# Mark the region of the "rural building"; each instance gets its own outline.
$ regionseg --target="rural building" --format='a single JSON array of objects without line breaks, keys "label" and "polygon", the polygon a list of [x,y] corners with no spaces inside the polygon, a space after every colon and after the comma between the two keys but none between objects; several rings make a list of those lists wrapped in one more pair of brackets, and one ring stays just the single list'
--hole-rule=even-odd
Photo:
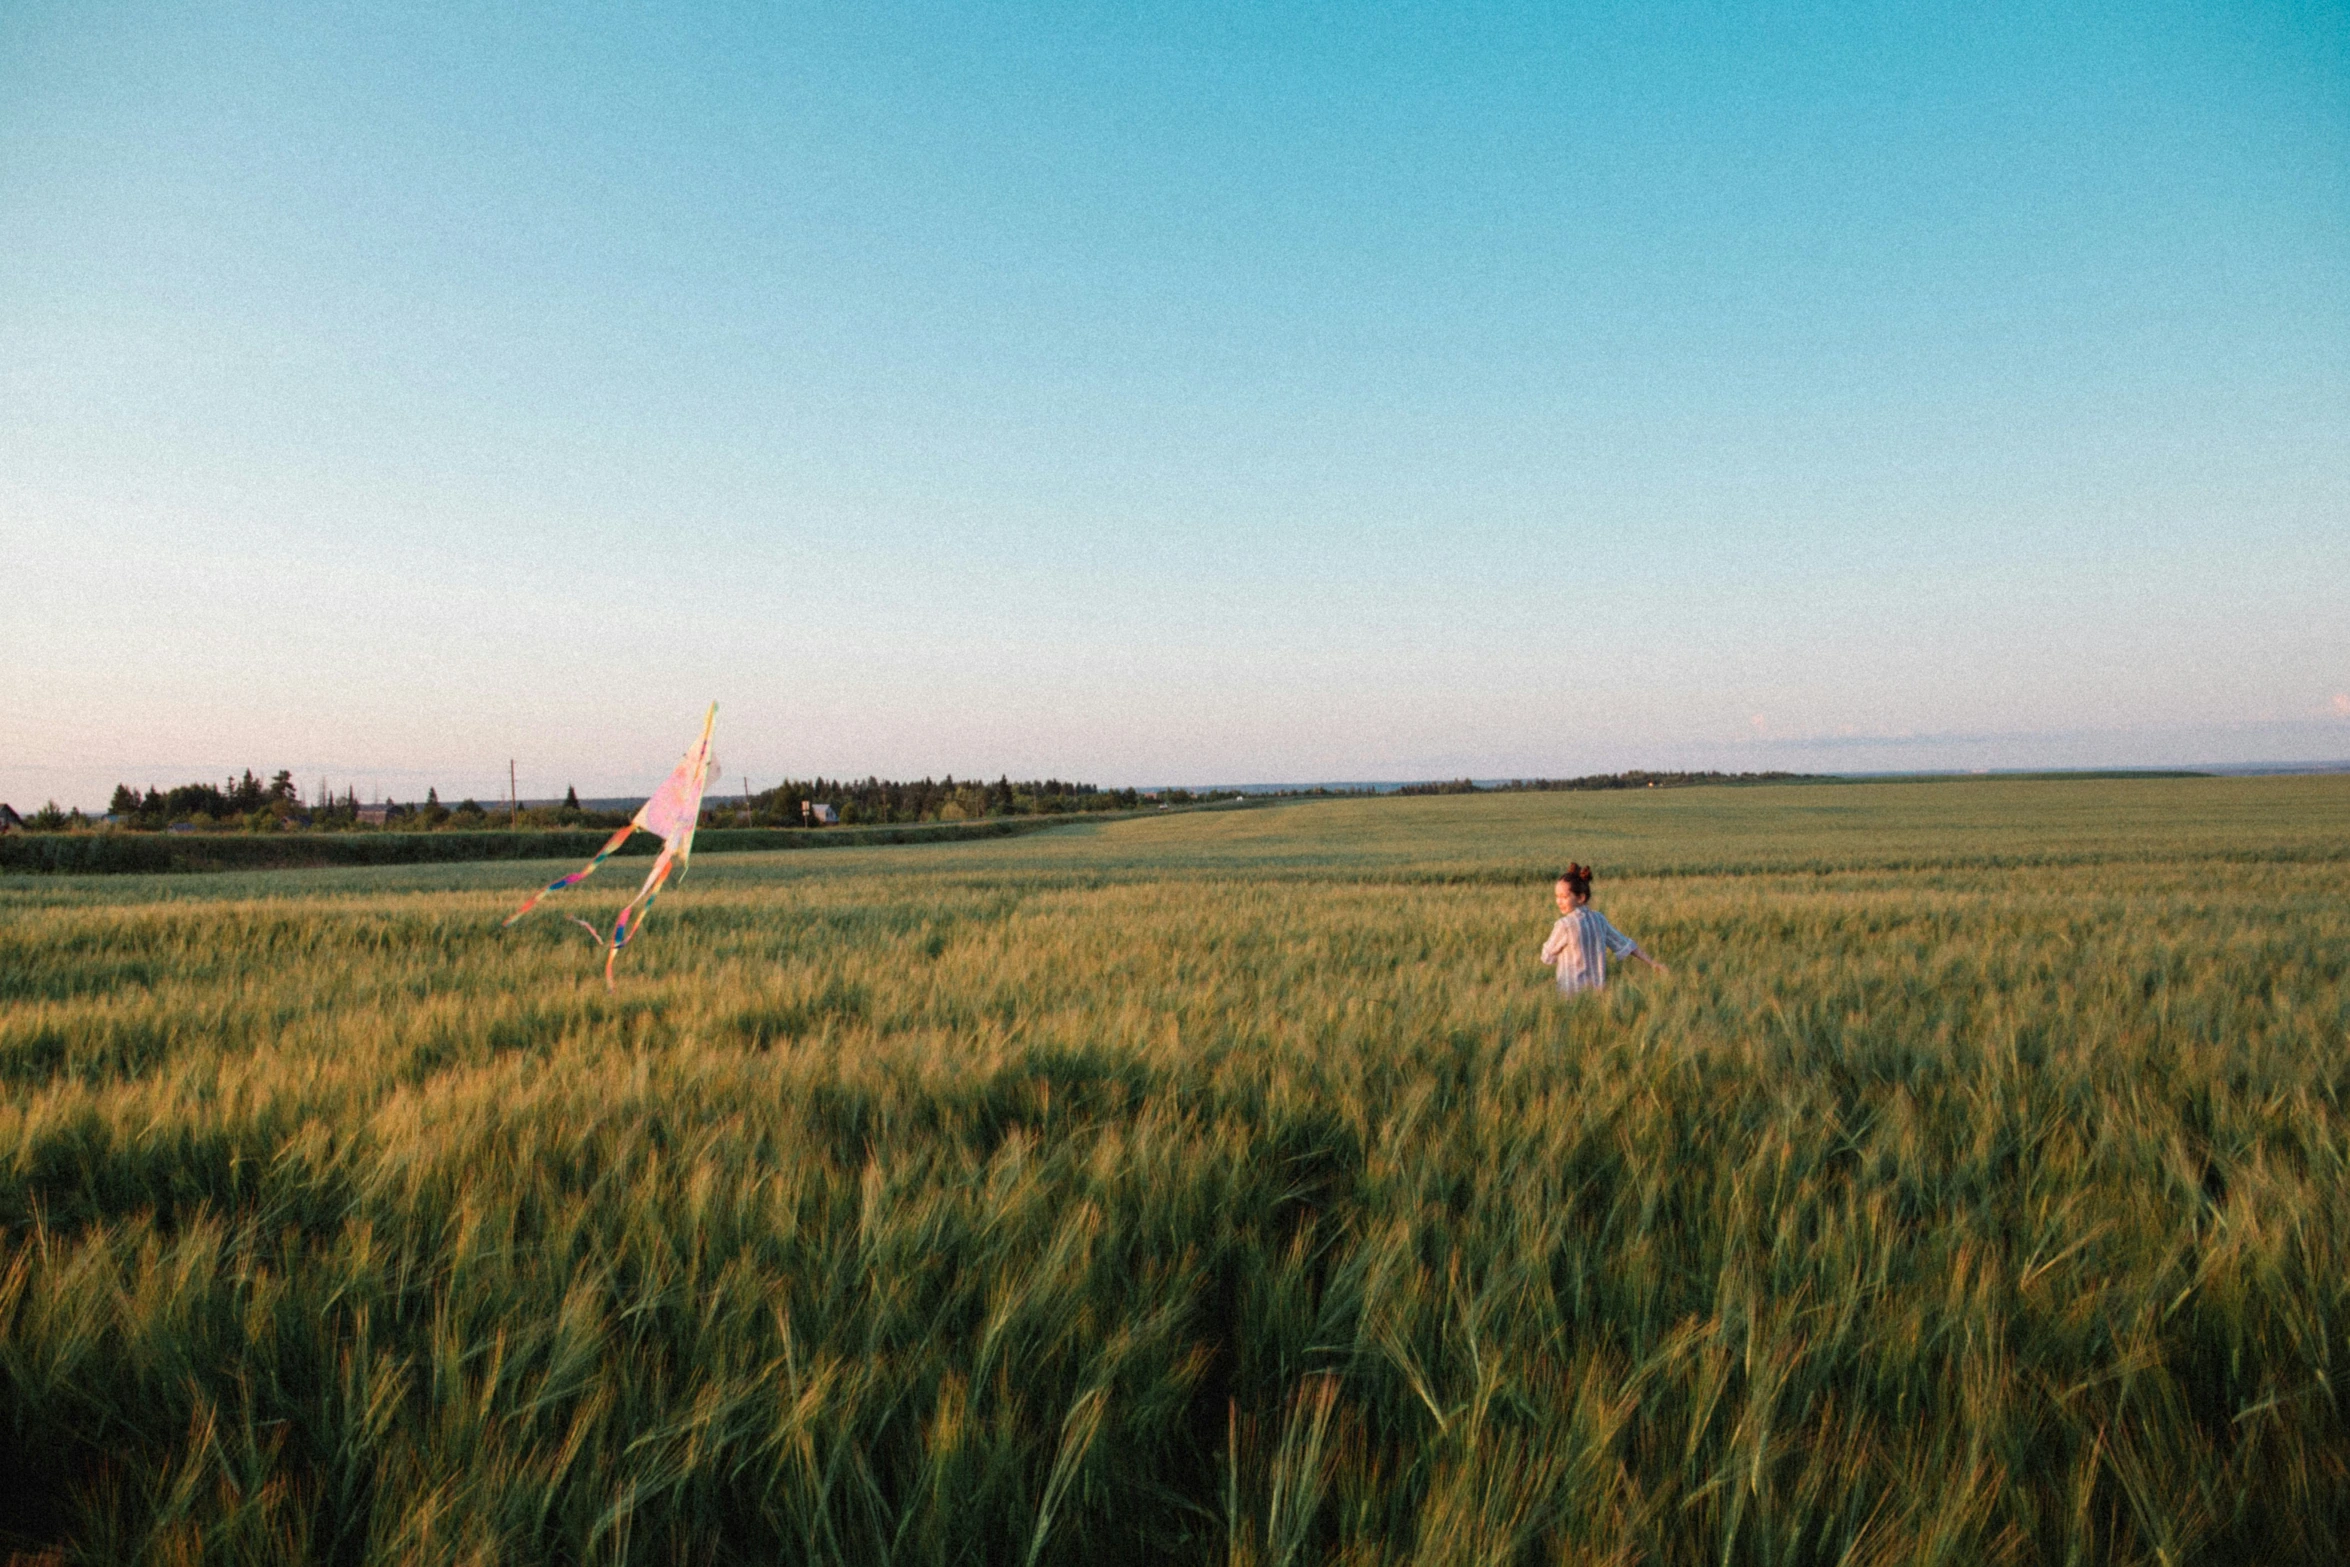
[{"label": "rural building", "polygon": [[836,809],[831,804],[802,800],[803,823],[809,825],[837,825],[838,817]]},{"label": "rural building", "polygon": [[390,802],[369,803],[357,806],[357,821],[364,825],[382,826],[387,823],[389,813],[392,807]]}]

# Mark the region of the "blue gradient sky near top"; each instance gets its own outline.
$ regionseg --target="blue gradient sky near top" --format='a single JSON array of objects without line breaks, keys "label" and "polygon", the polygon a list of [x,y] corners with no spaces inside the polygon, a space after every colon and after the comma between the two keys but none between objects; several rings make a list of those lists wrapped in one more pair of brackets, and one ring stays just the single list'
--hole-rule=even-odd
[{"label": "blue gradient sky near top", "polygon": [[1547,6],[138,7],[17,2],[0,11],[0,799],[99,804],[115,781],[168,784],[251,764],[399,795],[501,791],[513,756],[527,794],[648,788],[717,698],[726,786],[791,774],[1060,774],[1111,783],[1574,773],[1635,766],[1873,770],[2350,756],[2350,7],[2320,6],[1897,7]]}]

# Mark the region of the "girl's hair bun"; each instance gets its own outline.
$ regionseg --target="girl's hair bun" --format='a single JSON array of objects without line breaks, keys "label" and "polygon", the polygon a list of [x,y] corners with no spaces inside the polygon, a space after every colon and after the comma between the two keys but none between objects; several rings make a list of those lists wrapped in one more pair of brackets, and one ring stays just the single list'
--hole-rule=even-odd
[{"label": "girl's hair bun", "polygon": [[1559,879],[1565,881],[1571,889],[1580,892],[1587,892],[1592,876],[1592,871],[1585,866],[1571,861]]}]

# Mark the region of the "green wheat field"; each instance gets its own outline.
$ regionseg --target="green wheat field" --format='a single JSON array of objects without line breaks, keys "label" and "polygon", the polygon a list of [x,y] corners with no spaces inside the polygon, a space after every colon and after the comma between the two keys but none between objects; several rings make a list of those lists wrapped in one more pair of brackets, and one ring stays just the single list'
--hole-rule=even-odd
[{"label": "green wheat field", "polygon": [[[0,1554],[46,1563],[2335,1563],[2350,1523],[2350,778],[1915,783],[1308,802],[1083,824],[1026,839],[698,859],[604,989],[597,952],[563,913],[608,917],[634,879],[623,863],[508,932],[498,922],[552,863],[0,883]],[[1563,1004],[1537,961],[1557,866],[1596,864],[1596,905],[1672,967]]]}]

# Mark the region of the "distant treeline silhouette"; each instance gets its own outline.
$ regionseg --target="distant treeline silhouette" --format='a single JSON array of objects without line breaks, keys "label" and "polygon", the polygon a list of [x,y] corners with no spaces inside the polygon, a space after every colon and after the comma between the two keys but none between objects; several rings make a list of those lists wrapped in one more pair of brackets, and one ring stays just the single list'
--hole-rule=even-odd
[{"label": "distant treeline silhouette", "polygon": [[[117,785],[108,808],[112,826],[137,831],[195,828],[257,831],[383,829],[405,831],[517,826],[542,829],[616,827],[629,819],[629,811],[583,808],[573,788],[560,806],[526,805],[516,817],[505,802],[444,804],[433,787],[422,801],[362,804],[355,790],[334,792],[321,785],[307,801],[284,769],[265,782],[249,769],[222,784],[188,783],[167,790]],[[950,775],[940,779],[894,780],[791,779],[748,795],[706,796],[702,819],[706,825],[798,827],[814,819],[802,804],[827,806],[841,825],[881,825],[1130,810],[1149,804],[1189,804],[1202,797],[1180,787],[1148,792],[1063,780],[959,780]],[[35,830],[71,830],[91,824],[80,814],[49,806],[26,821]]]},{"label": "distant treeline silhouette", "polygon": [[[832,806],[842,824],[888,824],[1009,817],[1068,815],[1232,800],[1233,792],[1169,787],[1155,790],[1115,789],[1052,778],[1037,780],[957,780],[952,775],[936,780],[786,780],[774,788],[731,800],[715,797],[706,800],[705,820],[729,825],[789,826],[802,824],[801,801]],[[1256,800],[1340,797],[1362,791],[1325,786],[1251,790],[1249,797]]]},{"label": "distant treeline silhouette", "polygon": [[1405,785],[1398,792],[1404,795],[1439,795],[1498,792],[1586,791],[1802,781],[1813,781],[1824,775],[1777,771],[1728,773],[1717,771],[1663,772],[1633,771],[1558,779],[1515,779],[1481,784],[1467,778]]},{"label": "distant treeline silhouette", "polygon": [[[562,805],[526,804],[516,814],[505,801],[444,803],[432,787],[421,801],[362,801],[355,789],[334,790],[322,781],[305,797],[289,770],[278,770],[265,781],[251,768],[221,783],[193,782],[162,790],[117,784],[102,822],[51,803],[22,820],[34,831],[79,831],[108,827],[133,831],[240,831],[253,832],[383,830],[406,832],[446,830],[615,828],[629,820],[631,810],[583,807],[575,788],[567,789]],[[1172,787],[1148,791],[1053,778],[987,781],[949,776],[916,780],[793,778],[761,791],[705,796],[702,822],[709,826],[783,828],[811,825],[817,817],[802,805],[829,807],[837,824],[875,826],[1095,813],[1226,800],[1230,795]],[[1256,798],[1336,796],[1359,791],[1313,786],[1256,792]]]},{"label": "distant treeline silhouette", "polygon": [[[800,826],[803,801],[831,806],[842,824],[878,824],[970,820],[1001,816],[1056,815],[1138,808],[1146,797],[1135,789],[1104,789],[1094,784],[1056,779],[1014,781],[1005,776],[992,783],[949,776],[940,779],[894,780],[789,779],[745,799],[708,798],[705,818],[748,825]],[[1154,797],[1155,803],[1186,803],[1193,797],[1184,790],[1168,790]]]}]

